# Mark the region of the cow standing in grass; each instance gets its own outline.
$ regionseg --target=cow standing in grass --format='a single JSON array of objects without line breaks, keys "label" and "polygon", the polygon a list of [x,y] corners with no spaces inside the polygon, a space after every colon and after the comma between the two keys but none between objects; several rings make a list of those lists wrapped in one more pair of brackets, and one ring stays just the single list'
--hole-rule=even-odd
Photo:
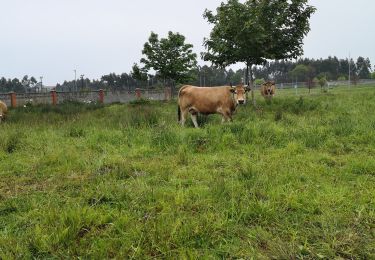
[{"label": "cow standing in grass", "polygon": [[8,111],[7,106],[4,102],[0,101],[0,122],[6,118],[6,115]]},{"label": "cow standing in grass", "polygon": [[275,82],[271,81],[270,81],[267,82],[262,84],[261,89],[260,87],[261,94],[266,100],[271,101],[272,99],[275,94],[276,86],[275,87]]},{"label": "cow standing in grass", "polygon": [[178,99],[178,119],[183,127],[189,112],[195,127],[198,128],[197,117],[198,113],[206,115],[218,113],[222,115],[222,122],[228,121],[232,121],[232,116],[238,104],[246,104],[246,97],[245,93],[250,90],[247,86],[241,85],[236,86],[208,87],[200,87],[185,85],[179,90]]}]

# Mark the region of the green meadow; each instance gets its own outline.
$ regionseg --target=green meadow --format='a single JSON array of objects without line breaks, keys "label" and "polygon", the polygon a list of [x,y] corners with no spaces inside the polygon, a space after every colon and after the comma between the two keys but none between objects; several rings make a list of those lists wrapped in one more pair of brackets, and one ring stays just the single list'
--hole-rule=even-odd
[{"label": "green meadow", "polygon": [[67,103],[56,106],[39,106],[21,107],[10,111],[8,120],[0,126],[0,259],[50,259],[159,258],[190,259],[194,258],[295,259],[375,259],[375,87],[348,88],[342,87],[323,92],[315,88],[311,95],[305,90],[279,90],[272,103],[266,103],[256,92],[257,110],[250,105],[239,107],[231,123],[222,124],[220,115],[200,116],[201,129],[194,129],[190,119],[184,129],[177,124],[177,102],[156,102],[140,101],[129,104],[104,105]]}]

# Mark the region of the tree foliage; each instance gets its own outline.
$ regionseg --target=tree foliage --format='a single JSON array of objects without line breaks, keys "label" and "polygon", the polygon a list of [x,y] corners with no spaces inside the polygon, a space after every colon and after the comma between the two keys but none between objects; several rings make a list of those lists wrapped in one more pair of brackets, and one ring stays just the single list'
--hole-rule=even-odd
[{"label": "tree foliage", "polygon": [[307,66],[303,64],[298,64],[291,72],[290,70],[290,75],[298,81],[305,81],[306,79],[306,75],[307,75],[309,70],[308,66]]},{"label": "tree foliage", "polygon": [[25,75],[21,80],[17,78],[9,79],[3,78],[5,77],[0,78],[0,93],[6,93],[12,91],[20,93],[27,92],[31,91],[33,88],[37,86],[37,81],[34,77],[30,77],[30,79],[28,75]]},{"label": "tree foliage", "polygon": [[197,55],[192,51],[193,45],[191,44],[185,43],[185,36],[178,33],[174,33],[170,31],[167,38],[161,38],[160,40],[156,33],[152,32],[148,40],[144,45],[142,53],[145,57],[141,59],[141,63],[143,63],[146,70],[154,69],[160,76],[166,80],[172,80],[178,83],[185,81],[189,78],[189,71],[196,66],[196,59]]},{"label": "tree foliage", "polygon": [[140,68],[138,64],[135,63],[132,68],[132,70],[131,74],[132,78],[136,79],[142,82],[144,82],[148,80],[147,70],[144,68]]},{"label": "tree foliage", "polygon": [[359,57],[358,58],[356,64],[356,72],[357,76],[361,79],[367,79],[371,78],[371,64],[369,58],[365,59],[365,58],[361,56]]},{"label": "tree foliage", "polygon": [[[327,80],[343,80],[348,79],[349,69],[349,62],[350,66],[351,76],[361,75],[357,78],[364,79],[370,78],[370,74],[364,73],[359,71],[371,71],[371,67],[370,60],[358,57],[357,61],[362,59],[367,62],[361,63],[367,66],[366,67],[358,66],[358,61],[356,65],[353,59],[340,59],[334,56],[334,57],[329,56],[328,58],[313,59],[307,58],[299,59],[296,61],[289,61],[279,60],[266,62],[263,66],[254,67],[254,74],[256,78],[272,79],[278,82],[292,82],[296,80],[295,70],[297,66],[301,65],[314,67],[313,76],[320,78],[325,76]],[[306,79],[303,75],[299,74],[297,77],[297,81],[305,81]]]},{"label": "tree foliage", "polygon": [[204,45],[207,50],[201,57],[206,61],[211,61],[213,64],[224,67],[239,62],[244,62],[248,66],[255,64],[262,64],[268,60],[295,58],[303,54],[303,38],[310,31],[309,20],[310,16],[314,13],[315,8],[307,4],[307,0],[248,0],[243,3],[237,0],[230,0],[226,3],[222,3],[217,9],[216,15],[212,11],[206,10],[204,16],[210,24],[214,25],[209,38],[204,40]]}]

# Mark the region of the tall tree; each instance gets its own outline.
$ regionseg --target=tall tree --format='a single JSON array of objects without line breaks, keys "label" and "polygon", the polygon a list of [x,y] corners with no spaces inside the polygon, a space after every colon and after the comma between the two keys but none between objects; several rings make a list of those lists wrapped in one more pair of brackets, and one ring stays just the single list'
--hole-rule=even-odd
[{"label": "tall tree", "polygon": [[358,71],[356,64],[352,58],[348,61],[348,65],[350,69],[350,73],[349,73],[351,81],[355,86],[357,83],[359,78],[357,73]]},{"label": "tall tree", "polygon": [[291,72],[290,70],[290,74],[294,80],[295,79],[297,81],[303,81],[307,80],[307,75],[309,70],[308,66],[302,64],[298,64]]},{"label": "tall tree", "polygon": [[133,78],[140,81],[142,83],[147,81],[148,80],[148,76],[147,71],[145,68],[140,68],[138,64],[134,63],[131,74],[132,78]]},{"label": "tall tree", "polygon": [[357,76],[358,74],[359,79],[369,79],[371,76],[371,64],[369,58],[365,59],[365,58],[361,56],[359,57],[358,58],[356,64],[357,72]]},{"label": "tall tree", "polygon": [[185,37],[178,33],[174,33],[170,31],[167,38],[161,38],[160,41],[157,34],[152,31],[148,41],[145,44],[142,53],[145,57],[141,59],[141,63],[143,63],[146,70],[153,69],[165,80],[171,80],[174,82],[180,83],[189,79],[189,71],[196,66],[196,59],[197,55],[192,51],[193,45],[191,44],[185,43]]},{"label": "tall tree", "polygon": [[103,75],[101,78],[102,81],[110,88],[114,89],[116,86],[116,82],[118,78],[118,77],[115,73],[111,73],[107,75]]},{"label": "tall tree", "polygon": [[204,61],[211,61],[213,64],[224,67],[239,62],[244,62],[246,65],[246,83],[250,82],[251,86],[253,81],[252,72],[252,66],[257,65],[264,64],[267,60],[295,58],[303,54],[303,38],[310,31],[309,20],[310,16],[314,13],[315,8],[307,4],[307,0],[246,0],[243,4],[237,0],[228,0],[228,3],[222,3],[217,9],[214,15],[212,11],[206,10],[204,16],[210,24],[214,25],[209,38],[204,40],[204,45],[208,51],[201,54]]}]

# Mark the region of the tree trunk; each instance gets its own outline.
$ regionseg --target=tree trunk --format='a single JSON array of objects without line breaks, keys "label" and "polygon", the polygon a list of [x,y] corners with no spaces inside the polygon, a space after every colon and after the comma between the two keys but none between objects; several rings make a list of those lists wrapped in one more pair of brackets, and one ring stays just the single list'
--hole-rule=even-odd
[{"label": "tree trunk", "polygon": [[247,62],[246,67],[246,71],[245,78],[243,83],[245,84],[243,85],[249,85],[249,65]]},{"label": "tree trunk", "polygon": [[253,79],[252,64],[248,64],[247,67],[247,71],[248,69],[250,73],[250,80],[248,82],[249,86],[251,90],[251,94],[253,106],[256,107],[255,92],[254,94],[255,88],[255,87],[253,83]]}]

